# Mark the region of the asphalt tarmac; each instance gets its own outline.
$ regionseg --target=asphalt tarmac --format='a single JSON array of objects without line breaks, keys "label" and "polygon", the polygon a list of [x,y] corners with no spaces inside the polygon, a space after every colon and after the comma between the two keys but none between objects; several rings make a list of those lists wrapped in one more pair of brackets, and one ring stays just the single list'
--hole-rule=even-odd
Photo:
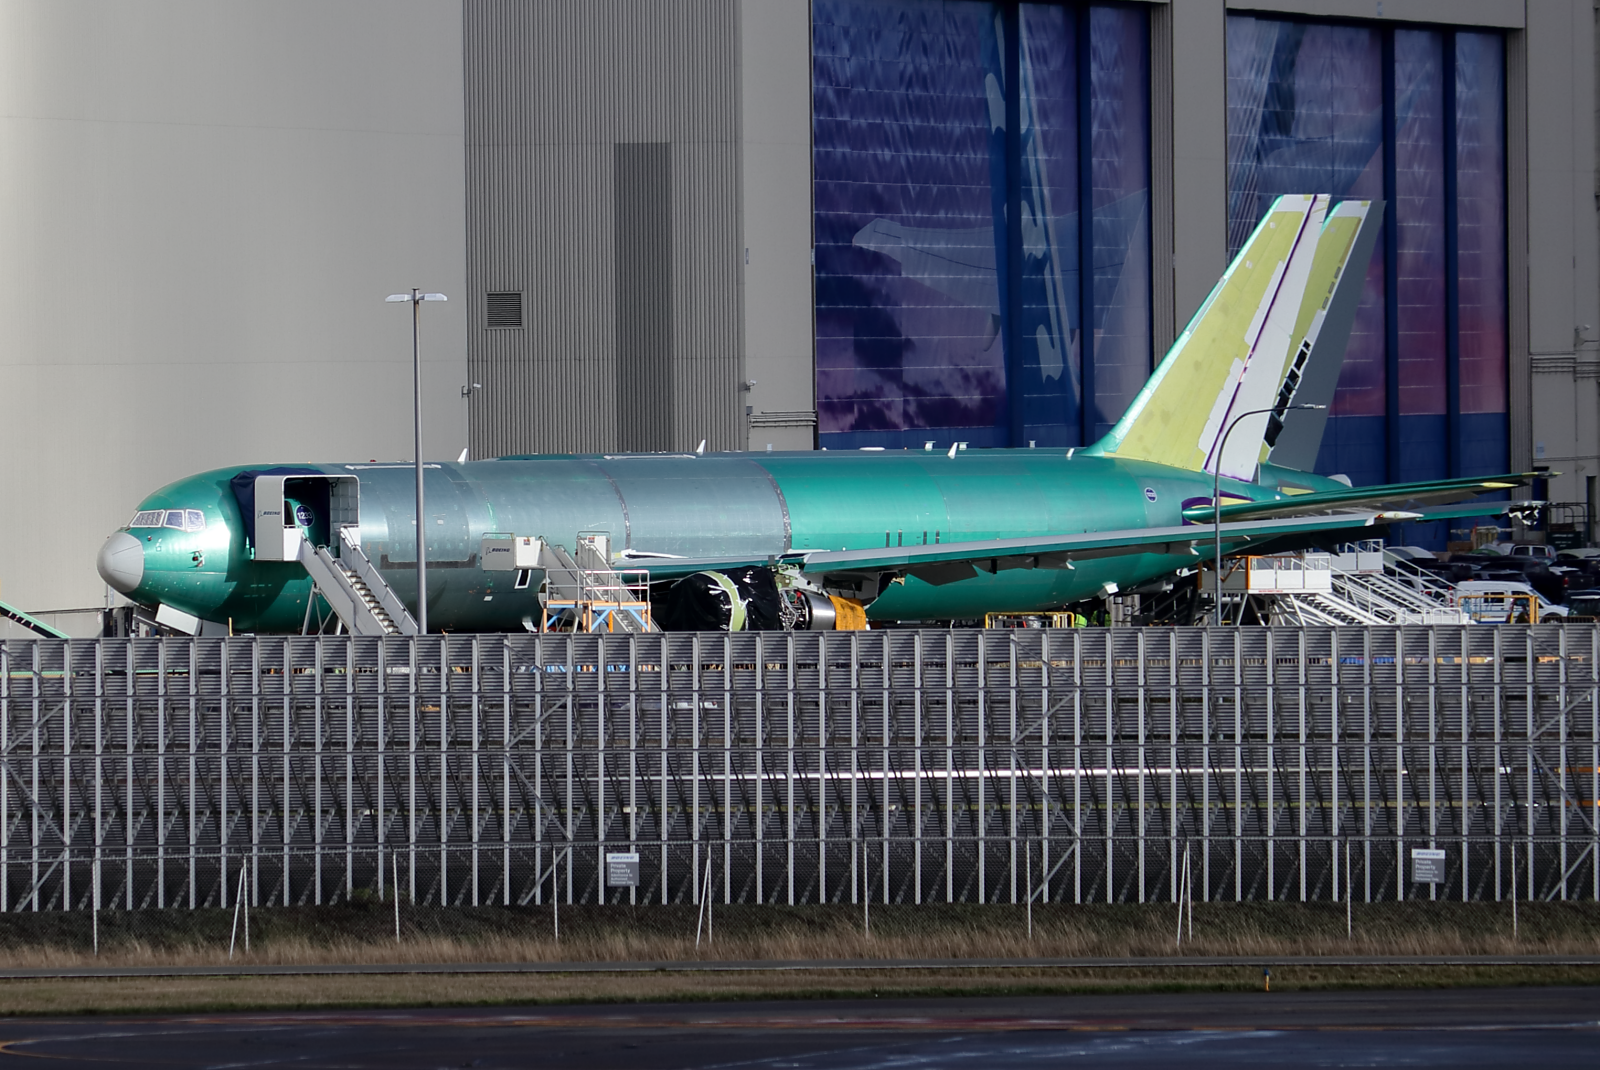
[{"label": "asphalt tarmac", "polygon": [[1170,994],[549,1007],[525,1009],[257,1013],[158,1017],[0,1020],[0,1067],[60,1063],[106,1067],[338,1067],[342,1068],[529,1067],[554,1070],[673,1070],[688,1068],[831,1070],[1042,1067],[1062,1065],[1126,1067],[1540,1067],[1600,1067],[1600,987],[1351,992]]}]

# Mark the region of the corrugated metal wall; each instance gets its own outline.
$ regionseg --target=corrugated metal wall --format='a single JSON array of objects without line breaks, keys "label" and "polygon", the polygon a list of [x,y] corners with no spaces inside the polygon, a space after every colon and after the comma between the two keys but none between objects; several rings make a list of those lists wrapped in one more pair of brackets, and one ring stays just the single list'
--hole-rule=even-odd
[{"label": "corrugated metal wall", "polygon": [[[675,0],[668,4],[622,0],[466,0],[465,15],[468,331],[469,378],[484,386],[470,397],[471,445],[477,458],[521,452],[601,451],[634,448],[743,448],[741,410],[738,29],[736,0]],[[523,328],[487,328],[485,293],[516,290],[525,294]],[[632,179],[618,188],[617,165],[643,150],[664,162],[670,177],[663,192],[640,187],[652,167],[627,168]],[[639,346],[668,329],[670,368],[640,370],[635,360],[661,358],[662,345]],[[651,225],[637,218],[652,203],[666,203],[668,219]],[[645,285],[657,262],[670,265],[665,287]],[[640,386],[654,384],[635,401],[619,381],[625,371]],[[667,235],[668,249],[653,249],[652,235]],[[650,297],[661,291],[670,299],[665,311]],[[618,230],[619,209],[631,217]],[[619,263],[631,248],[637,261]]]},{"label": "corrugated metal wall", "polygon": [[674,448],[672,274],[671,147],[669,143],[616,144],[614,154],[614,193],[615,329],[617,341],[617,412],[619,448],[630,451],[662,451]]}]

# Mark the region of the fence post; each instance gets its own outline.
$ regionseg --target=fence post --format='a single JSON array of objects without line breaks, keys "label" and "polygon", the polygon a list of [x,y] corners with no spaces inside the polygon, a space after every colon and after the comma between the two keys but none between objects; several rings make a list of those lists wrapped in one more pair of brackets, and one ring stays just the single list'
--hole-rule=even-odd
[{"label": "fence post", "polygon": [[1190,856],[1189,842],[1185,841],[1184,879],[1186,887],[1185,898],[1187,918],[1188,939],[1193,943],[1193,877]]},{"label": "fence post", "polygon": [[98,931],[98,915],[100,907],[101,892],[100,887],[101,868],[100,863],[100,848],[96,845],[93,866],[92,938],[94,956],[98,957],[99,950]]},{"label": "fence post", "polygon": [[1352,900],[1353,878],[1350,870],[1351,860],[1350,842],[1347,838],[1344,843],[1345,853],[1345,895],[1347,919],[1347,939],[1353,939],[1353,911]]},{"label": "fence post", "polygon": [[240,911],[244,902],[246,863],[240,866],[239,890],[237,895],[230,939],[229,960],[233,960],[238,932]]},{"label": "fence post", "polygon": [[1514,838],[1510,844],[1510,859],[1511,897],[1513,928],[1513,938],[1515,942],[1519,939],[1519,931],[1517,883],[1517,872],[1515,843]]},{"label": "fence post", "polygon": [[392,873],[393,899],[394,925],[395,937],[397,945],[401,942],[400,915],[400,907],[399,903],[400,889],[398,881],[398,853],[392,850],[391,853]]},{"label": "fence post", "polygon": [[1189,846],[1185,842],[1182,858],[1182,871],[1179,875],[1179,880],[1176,897],[1177,923],[1175,942],[1175,947],[1181,947],[1183,935],[1184,905],[1187,888],[1188,875]]},{"label": "fence post", "polygon": [[1032,917],[1033,891],[1031,854],[1032,842],[1031,838],[1026,841],[1026,859],[1025,863],[1027,903],[1027,936],[1030,943],[1033,939],[1033,921]]},{"label": "fence post", "polygon": [[702,927],[703,922],[708,944],[710,940],[711,900],[711,849],[708,843],[704,878],[701,888],[701,901],[697,916],[696,949],[700,947]]}]

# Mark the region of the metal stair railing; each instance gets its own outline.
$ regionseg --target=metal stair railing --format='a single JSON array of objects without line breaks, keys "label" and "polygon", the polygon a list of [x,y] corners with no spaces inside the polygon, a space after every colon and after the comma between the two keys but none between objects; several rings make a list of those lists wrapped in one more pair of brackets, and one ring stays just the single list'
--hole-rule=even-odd
[{"label": "metal stair railing", "polygon": [[546,631],[565,620],[577,631],[644,634],[659,631],[652,618],[648,595],[648,570],[616,570],[592,542],[580,536],[575,557],[562,546],[545,542],[540,550],[540,566],[545,570],[546,582],[543,617]]},{"label": "metal stair railing", "polygon": [[648,599],[648,570],[616,570],[593,538],[579,534],[576,558],[579,565],[585,600],[591,611],[590,630],[637,633],[659,631],[652,621]]},{"label": "metal stair railing", "polygon": [[1366,626],[1391,623],[1378,617],[1370,611],[1336,596],[1320,593],[1295,600],[1304,618],[1303,623],[1338,626]]},{"label": "metal stair railing", "polygon": [[36,618],[3,602],[0,602],[0,617],[13,622],[37,634],[48,638],[65,639],[70,638],[67,634]]},{"label": "metal stair railing", "polygon": [[1385,574],[1365,577],[1372,585],[1387,592],[1393,601],[1411,606],[1414,612],[1426,615],[1455,609],[1450,601],[1454,589],[1446,587],[1441,595],[1435,594],[1433,589],[1419,589],[1391,575]]},{"label": "metal stair railing", "polygon": [[340,554],[336,558],[327,547],[316,547],[307,542],[301,543],[298,559],[329,606],[347,630],[354,635],[418,635],[417,623],[408,610],[360,548],[350,527],[340,529]]},{"label": "metal stair railing", "polygon": [[1439,605],[1448,606],[1454,603],[1455,587],[1435,574],[1419,567],[1410,561],[1385,550],[1384,561],[1386,572],[1393,574],[1392,578],[1395,582],[1407,587],[1430,599]]},{"label": "metal stair railing", "polygon": [[1335,573],[1334,591],[1343,601],[1363,607],[1372,617],[1372,623],[1385,624],[1463,623],[1460,610],[1436,602],[1381,574]]}]

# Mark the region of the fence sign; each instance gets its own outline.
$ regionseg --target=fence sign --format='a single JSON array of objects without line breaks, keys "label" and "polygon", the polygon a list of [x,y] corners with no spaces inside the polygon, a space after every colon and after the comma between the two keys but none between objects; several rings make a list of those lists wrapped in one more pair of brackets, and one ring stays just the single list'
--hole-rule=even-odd
[{"label": "fence sign", "polygon": [[1413,848],[1410,853],[1411,857],[1413,881],[1417,883],[1440,884],[1445,882],[1445,866],[1446,852],[1441,849]]},{"label": "fence sign", "polygon": [[619,853],[606,852],[605,857],[606,882],[609,887],[638,887],[640,883],[640,857],[637,852]]}]

